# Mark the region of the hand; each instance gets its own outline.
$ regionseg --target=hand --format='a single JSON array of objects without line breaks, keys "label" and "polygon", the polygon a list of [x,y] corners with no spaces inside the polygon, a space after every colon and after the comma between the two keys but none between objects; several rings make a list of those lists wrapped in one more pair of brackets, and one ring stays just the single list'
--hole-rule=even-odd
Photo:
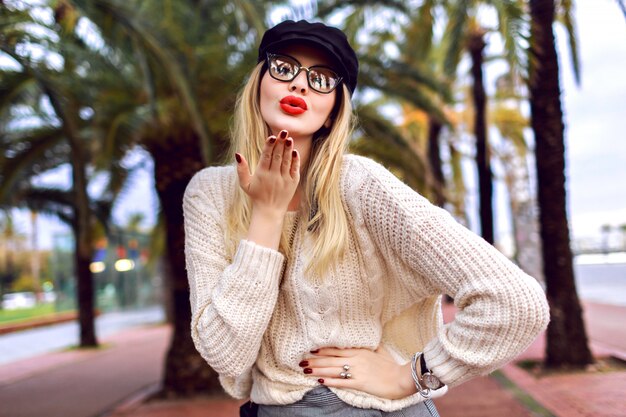
[{"label": "hand", "polygon": [[[306,374],[316,378],[322,384],[331,387],[356,389],[380,397],[390,399],[400,399],[418,392],[411,376],[410,362],[404,365],[397,364],[392,356],[380,345],[375,351],[360,348],[342,349],[329,347],[319,349],[313,356],[302,361],[300,365]],[[352,376],[348,379],[341,378],[340,373],[345,371],[342,367],[346,364],[351,367],[348,371]]]},{"label": "hand", "polygon": [[279,137],[271,136],[266,140],[260,159],[254,174],[251,175],[248,163],[242,155],[236,154],[238,158],[237,170],[240,186],[252,200],[253,208],[270,213],[277,213],[282,216],[287,210],[288,206],[296,191],[300,178],[300,160],[298,152],[294,150],[293,141],[286,130],[280,132]]}]

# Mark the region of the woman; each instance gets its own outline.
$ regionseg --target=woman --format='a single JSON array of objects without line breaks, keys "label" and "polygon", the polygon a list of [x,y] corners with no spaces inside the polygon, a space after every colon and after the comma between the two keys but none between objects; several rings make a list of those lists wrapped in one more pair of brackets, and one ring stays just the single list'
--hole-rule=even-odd
[{"label": "woman", "polygon": [[[496,369],[522,352],[547,325],[548,309],[542,288],[489,244],[454,221],[446,211],[432,205],[381,166],[368,158],[345,154],[353,123],[350,99],[355,88],[359,62],[342,31],[319,23],[285,21],[266,32],[259,48],[259,61],[238,98],[232,136],[234,165],[206,168],[193,176],[184,197],[187,266],[191,293],[192,335],[197,349],[217,373],[225,390],[235,398],[249,398],[259,405],[258,415],[437,416],[430,399],[444,394],[448,388]],[[440,294],[452,295],[459,310],[453,322],[443,326]]]}]

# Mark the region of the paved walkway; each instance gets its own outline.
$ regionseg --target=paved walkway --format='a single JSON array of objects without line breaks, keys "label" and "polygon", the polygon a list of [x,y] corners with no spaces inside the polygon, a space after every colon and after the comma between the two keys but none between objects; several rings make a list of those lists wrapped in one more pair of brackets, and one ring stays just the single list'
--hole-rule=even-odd
[{"label": "paved walkway", "polygon": [[[0,366],[0,417],[234,417],[238,415],[238,401],[221,398],[207,398],[184,401],[161,401],[143,403],[146,394],[157,389],[163,366],[163,359],[171,333],[167,326],[153,326],[120,333],[103,340],[106,348],[94,351],[67,351],[45,355]],[[442,417],[524,417],[545,416],[570,417],[589,416],[626,417],[626,371],[603,373],[582,373],[550,375],[537,378],[510,363],[500,371],[501,377],[482,377],[450,390],[448,394],[436,402]],[[585,314],[595,356],[604,356],[608,354],[624,355],[626,349],[626,308],[585,303]],[[540,337],[520,358],[541,358],[543,351],[544,339]],[[507,379],[522,390],[513,390],[501,381]],[[527,409],[528,401],[540,404],[532,412]],[[446,307],[445,314],[449,321],[454,310]],[[520,399],[525,396],[524,405]]]},{"label": "paved walkway", "polygon": [[90,350],[70,350],[17,361],[0,367],[0,417],[93,417],[113,408],[133,394],[155,384],[162,378],[163,361],[170,335],[169,327],[161,325],[131,330],[126,330],[104,340],[102,348]]},{"label": "paved walkway", "polygon": [[[0,365],[14,362],[18,360],[33,357],[71,347],[79,344],[79,324],[75,321],[36,328],[0,335]],[[165,319],[163,308],[159,306],[155,306],[136,310],[103,313],[95,319],[96,333],[98,338],[104,340],[108,337],[125,329],[149,324],[162,323]]]}]

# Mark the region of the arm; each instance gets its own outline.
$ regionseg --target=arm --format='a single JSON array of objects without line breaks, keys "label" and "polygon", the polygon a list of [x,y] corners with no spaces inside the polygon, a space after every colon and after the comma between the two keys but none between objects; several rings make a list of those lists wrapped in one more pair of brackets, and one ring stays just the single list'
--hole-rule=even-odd
[{"label": "arm", "polygon": [[185,252],[189,283],[192,314],[192,337],[196,347],[206,361],[221,375],[237,377],[251,367],[256,359],[264,332],[273,312],[278,293],[279,278],[285,257],[277,251],[244,239],[240,242],[232,261],[228,259],[222,230],[218,220],[218,210],[205,191],[210,184],[202,183],[201,175],[195,175],[186,189],[183,206],[185,218]]},{"label": "arm", "polygon": [[192,312],[192,337],[199,352],[220,375],[221,379],[241,377],[251,368],[257,357],[263,336],[273,313],[278,294],[284,256],[277,251],[280,239],[285,212],[298,184],[300,162],[298,153],[292,150],[293,142],[286,131],[282,131],[279,139],[273,136],[267,139],[255,174],[251,175],[247,160],[237,153],[239,184],[252,200],[252,213],[246,239],[240,242],[232,261],[228,259],[223,231],[220,226],[218,211],[212,198],[205,193],[211,188],[211,182],[202,184],[200,175],[195,175],[186,190],[183,203],[185,218],[185,250],[189,281]]},{"label": "arm", "polygon": [[456,385],[474,376],[491,372],[522,352],[547,325],[549,314],[545,295],[539,284],[481,238],[459,224],[444,210],[434,206],[399,180],[383,167],[375,162],[362,159],[360,165],[368,172],[359,192],[360,208],[365,224],[377,245],[390,265],[400,265],[411,273],[394,275],[414,298],[443,293],[453,296],[459,310],[454,321],[444,326],[441,332],[423,348],[427,366],[447,385]]}]

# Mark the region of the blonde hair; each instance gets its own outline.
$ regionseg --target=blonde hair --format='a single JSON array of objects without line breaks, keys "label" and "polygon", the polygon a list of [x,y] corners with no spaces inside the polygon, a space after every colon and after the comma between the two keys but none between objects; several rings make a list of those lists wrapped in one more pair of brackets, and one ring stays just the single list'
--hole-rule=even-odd
[{"label": "blonde hair", "polygon": [[[344,256],[348,240],[348,222],[340,191],[340,177],[343,157],[353,130],[354,122],[349,92],[346,86],[342,84],[337,97],[336,113],[331,129],[322,128],[314,137],[309,161],[306,167],[302,167],[301,183],[304,193],[299,212],[302,222],[303,214],[307,214],[306,232],[313,234],[313,246],[310,255],[311,262],[305,267],[305,273],[322,277],[332,264]],[[259,161],[266,138],[271,134],[261,114],[259,100],[259,87],[264,71],[264,63],[259,63],[252,72],[246,84],[238,95],[231,132],[231,145],[228,157],[233,161],[235,152],[242,154],[248,162],[252,174]],[[229,211],[226,238],[228,253],[233,257],[238,242],[245,234],[249,227],[251,215],[251,201],[241,187],[237,187],[233,204]],[[278,251],[289,257],[289,230],[283,230]]]}]

